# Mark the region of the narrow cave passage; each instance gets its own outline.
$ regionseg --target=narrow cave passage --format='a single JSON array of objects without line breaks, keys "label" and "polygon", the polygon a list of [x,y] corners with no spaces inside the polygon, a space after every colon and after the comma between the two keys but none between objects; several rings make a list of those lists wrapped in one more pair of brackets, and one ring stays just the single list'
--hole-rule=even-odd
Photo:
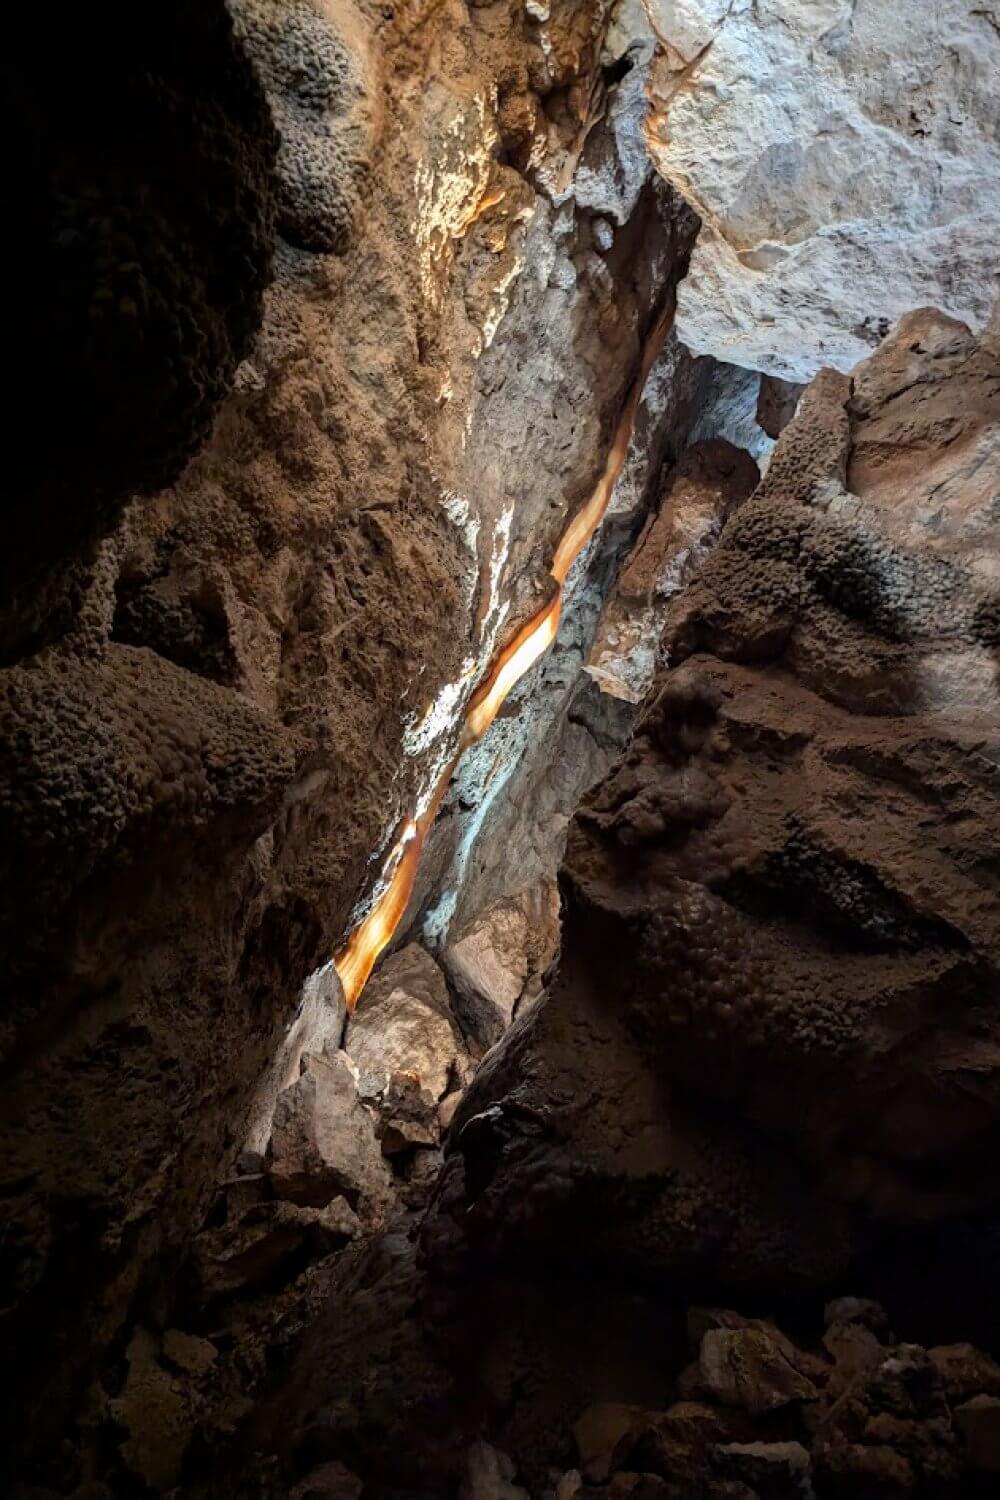
[{"label": "narrow cave passage", "polygon": [[169,0],[147,12],[113,1],[72,18],[19,13],[1,76],[16,224],[4,247],[16,390],[7,408],[7,449],[16,471],[0,595],[1,1324],[16,1387],[3,1407],[4,1494],[33,1500],[992,1500],[1000,1471],[1000,511],[1000,353],[995,250],[1000,223],[1000,22],[989,5],[940,0],[930,15],[896,0],[393,0]]}]

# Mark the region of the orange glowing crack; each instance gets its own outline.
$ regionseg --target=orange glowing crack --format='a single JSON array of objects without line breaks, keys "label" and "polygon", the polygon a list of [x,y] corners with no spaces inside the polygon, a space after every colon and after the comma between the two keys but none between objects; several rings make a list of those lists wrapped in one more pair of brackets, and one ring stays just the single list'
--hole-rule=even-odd
[{"label": "orange glowing crack", "polygon": [[391,940],[410,901],[425,840],[461,755],[486,733],[513,687],[552,644],[559,626],[563,587],[572,565],[600,526],[626,459],[639,401],[650,370],[663,346],[673,320],[675,302],[672,294],[645,343],[640,371],[623,409],[601,478],[587,502],[571,520],[558,545],[550,572],[558,587],[553,599],[525,624],[501,652],[485,680],[470,700],[457,753],[441,775],[427,808],[419,818],[407,820],[385,865],[390,875],[384,890],[334,961],[349,1010],[353,1010],[380,954]]}]

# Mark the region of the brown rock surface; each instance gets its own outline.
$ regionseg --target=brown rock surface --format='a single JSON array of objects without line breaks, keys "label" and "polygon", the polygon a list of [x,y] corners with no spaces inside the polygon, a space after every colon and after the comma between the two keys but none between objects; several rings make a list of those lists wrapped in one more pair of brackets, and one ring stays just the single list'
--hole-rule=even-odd
[{"label": "brown rock surface", "polygon": [[[10,1339],[27,1349],[20,1394],[38,1422],[11,1420],[45,1452],[147,1273],[168,1278],[248,1130],[285,1034],[297,1023],[302,982],[336,951],[398,828],[450,756],[462,702],[503,637],[538,605],[556,537],[592,488],[659,300],[680,273],[695,224],[634,151],[625,170],[604,101],[618,85],[599,74],[595,6],[575,0],[542,28],[519,7],[374,7],[317,0],[234,0],[233,10],[281,131],[276,187],[268,188],[277,137],[219,3],[185,3],[139,23],[119,5],[66,23],[58,66],[37,18],[25,30],[30,88],[14,95],[15,195],[31,217],[50,133],[71,144],[61,185],[86,184],[90,127],[100,130],[96,196],[54,229],[71,265],[45,263],[29,297],[15,274],[25,468],[53,515],[26,493],[7,535],[7,577],[26,591],[12,606],[3,686],[0,722],[0,962],[5,978],[1,1260]],[[147,490],[172,485],[131,510],[92,563],[38,595],[37,547],[60,552],[108,529],[132,486]],[[71,389],[56,444],[40,389],[56,368]],[[662,401],[642,440],[654,470],[675,416]],[[553,202],[545,183],[571,178],[586,157],[587,203]],[[620,209],[611,240],[590,228],[612,186]],[[280,236],[260,322],[276,195]],[[151,112],[171,124],[170,141],[142,128]],[[116,30],[143,55],[121,67]],[[162,47],[163,68],[143,66],[145,43]]]},{"label": "brown rock surface", "polygon": [[264,1202],[220,1228],[205,1230],[196,1238],[192,1262],[200,1298],[204,1305],[236,1294],[247,1295],[274,1284],[276,1271],[293,1276],[299,1271],[305,1250],[314,1258],[340,1247],[361,1233],[362,1225],[345,1197],[333,1197],[322,1207],[304,1207],[288,1202]]},{"label": "brown rock surface", "polygon": [[670,601],[677,595],[716,542],[727,519],[753,491],[760,477],[751,455],[722,439],[691,444],[667,477],[657,514],[650,518],[620,574],[613,595],[603,611],[586,669],[604,693],[639,704],[649,690],[656,668],[657,647]]},{"label": "brown rock surface", "polygon": [[818,1392],[811,1380],[802,1374],[775,1338],[760,1328],[707,1330],[702,1340],[699,1362],[700,1380],[706,1391],[723,1404],[743,1408],[752,1415],[760,1415],[795,1401],[814,1400]]},{"label": "brown rock surface", "polygon": [[[174,481],[206,436],[259,327],[274,245],[276,136],[251,62],[236,44],[224,0],[184,0],[148,13],[137,26],[127,0],[109,0],[91,15],[71,8],[53,20],[31,8],[12,18],[2,102],[7,192],[19,206],[18,232],[3,243],[6,342],[19,367],[5,403],[5,452],[17,475],[18,503],[8,506],[0,568],[0,663],[15,661],[66,630],[91,580],[97,547],[135,491],[146,495]],[[56,362],[65,392],[55,442],[45,393]]]},{"label": "brown rock surface", "polygon": [[278,1096],[267,1155],[267,1168],[275,1196],[300,1205],[322,1208],[341,1195],[369,1221],[377,1220],[389,1198],[389,1175],[383,1161],[372,1116],[359,1099],[356,1076],[344,1052],[304,1056],[300,1078]]},{"label": "brown rock surface", "polygon": [[364,1093],[380,1093],[387,1088],[392,1073],[409,1072],[435,1101],[443,1097],[466,1052],[452,1016],[448,991],[440,968],[426,951],[413,943],[390,957],[369,984],[348,1024],[344,1048],[360,1072]]},{"label": "brown rock surface", "polygon": [[982,1393],[957,1407],[954,1412],[955,1421],[964,1438],[969,1462],[973,1468],[1000,1475],[1000,1398]]},{"label": "brown rock surface", "polygon": [[992,851],[1000,840],[998,768],[996,489],[1000,384],[997,341],[927,311],[911,316],[851,379],[826,371],[808,388],[764,478],[672,609],[663,643],[669,662],[624,759],[582,807],[568,841],[562,975],[545,1003],[510,1031],[467,1092],[454,1126],[466,1180],[460,1239],[481,1254],[550,1254],[554,1244],[649,1265],[711,1265],[728,1280],[826,1278],[874,1225],[928,1220],[990,1201],[1000,1129],[1000,902]]},{"label": "brown rock surface", "polygon": [[441,953],[441,963],[454,988],[457,1014],[465,1032],[479,1048],[487,1048],[497,1041],[510,1024],[519,1005],[541,994],[543,978],[554,964],[560,947],[559,896],[554,881],[544,881],[511,899],[488,909],[465,931],[457,935]]}]

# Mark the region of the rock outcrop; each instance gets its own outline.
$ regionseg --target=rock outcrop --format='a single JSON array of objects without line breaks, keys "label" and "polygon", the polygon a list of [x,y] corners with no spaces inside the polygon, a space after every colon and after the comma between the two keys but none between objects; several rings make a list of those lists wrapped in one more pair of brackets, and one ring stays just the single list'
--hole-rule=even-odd
[{"label": "rock outcrop", "polygon": [[468,1065],[467,1053],[453,1020],[448,990],[442,973],[432,958],[417,945],[410,945],[391,956],[370,983],[348,1025],[344,1047],[361,1074],[364,1092],[373,1095],[384,1092],[393,1073],[406,1070],[438,1101],[459,1078],[464,1082]]},{"label": "rock outcrop", "polygon": [[[503,638],[538,607],[556,540],[599,474],[645,335],[682,269],[695,218],[652,173],[632,129],[643,104],[629,59],[606,79],[600,67],[600,16],[583,0],[542,24],[520,7],[468,8],[452,1],[421,16],[323,0],[234,2],[238,49],[221,4],[173,6],[148,22],[106,12],[68,24],[54,81],[42,68],[27,126],[17,118],[28,176],[48,170],[38,154],[56,131],[69,154],[62,181],[98,174],[78,213],[54,227],[44,315],[23,341],[44,367],[21,380],[14,425],[33,435],[26,469],[67,522],[66,535],[28,495],[13,520],[4,566],[23,594],[4,659],[0,807],[5,900],[0,911],[0,962],[6,979],[1,1254],[9,1338],[25,1347],[17,1441],[49,1441],[149,1277],[171,1279],[176,1257],[203,1223],[220,1176],[267,1132],[267,1110],[336,1010],[302,1009],[302,983],[335,953],[368,900],[401,819],[412,814],[453,754],[463,704]],[[39,595],[37,547],[76,558],[108,530],[131,489],[164,490],[136,505],[74,577]],[[73,394],[58,442],[17,416],[57,367]],[[665,397],[642,432],[654,472],[675,413]],[[96,73],[79,64],[115,32]],[[139,47],[140,60],[120,66],[121,46]],[[571,188],[579,168],[588,184],[579,203]]]},{"label": "rock outcrop", "polygon": [[564,953],[557,985],[486,1060],[459,1111],[436,1243],[446,1243],[452,1192],[464,1240],[477,1256],[539,1260],[572,1253],[653,1269],[711,1269],[726,1281],[792,1285],[828,1279],[879,1229],[958,1213],[993,1202],[1000,1113],[1000,896],[991,852],[1000,834],[996,793],[998,589],[995,570],[1000,354],[995,333],[980,338],[940,314],[914,313],[852,378],[824,371],[804,395],[762,481],[671,609],[662,645],[667,662],[624,759],[583,805],[570,835],[564,875]]},{"label": "rock outcrop", "polygon": [[[982,319],[993,204],[973,190],[994,162],[986,75],[997,46],[986,12],[945,0],[926,27],[951,26],[955,46],[916,58],[915,24],[825,0],[718,7],[650,0],[658,52],[632,0],[371,5],[362,0],[230,0],[181,0],[146,17],[115,3],[66,23],[48,69],[40,19],[16,18],[6,102],[23,223],[8,284],[19,369],[13,456],[27,475],[0,567],[1,1267],[4,1341],[20,1351],[2,1446],[30,1498],[169,1491],[270,1500],[621,1495],[740,1500],[942,1487],[995,1467],[1000,1378],[975,1346],[893,1345],[884,1313],[865,1298],[834,1303],[820,1345],[817,1309],[860,1245],[993,1206],[1000,1069],[996,506],[998,341],[941,314],[916,314],[852,377],[828,368],[800,391],[821,356],[844,366],[914,294]],[[567,574],[559,633],[439,798],[474,688],[505,643],[550,603],[554,549],[606,473],[617,474],[603,528]],[[377,898],[390,852],[430,807],[438,812],[399,941],[350,1017],[331,959]],[[797,1342],[761,1315],[702,1308],[686,1342],[679,1289],[687,1276],[806,1299]],[[752,150],[724,122],[747,103],[737,66],[752,37],[771,69]],[[704,223],[682,317],[696,348],[730,351],[771,376],[694,356],[667,326],[699,225]],[[789,58],[801,92],[798,148],[775,136]],[[56,369],[70,396],[57,437],[41,390]],[[694,181],[710,121],[718,201]],[[567,839],[564,952],[553,876]],[[873,187],[863,172],[875,132],[887,167]],[[903,58],[903,103],[889,106],[886,80]],[[656,348],[637,408],[625,399]],[[955,167],[929,185],[929,153]]]},{"label": "rock outcrop", "polygon": [[755,488],[760,474],[749,454],[724,440],[691,444],[667,478],[656,515],[651,516],[619,575],[613,593],[602,614],[585,669],[603,692],[635,704],[641,703],[653,682],[658,646],[668,607],[713,547],[727,519]]},{"label": "rock outcrop", "polygon": [[483,1051],[498,1041],[510,1025],[519,1007],[540,996],[547,976],[556,961],[560,944],[559,894],[554,881],[545,880],[488,909],[464,932],[457,935],[442,953],[441,961],[453,989],[455,1006],[464,1030]]},{"label": "rock outcrop", "polygon": [[[137,20],[126,0],[108,0],[95,15],[72,9],[57,19],[30,8],[10,19],[2,95],[7,193],[18,206],[18,230],[4,240],[5,343],[17,372],[5,403],[7,460],[18,474],[17,503],[9,505],[0,568],[0,664],[17,660],[67,631],[94,574],[96,548],[134,493],[151,494],[174,480],[205,439],[259,328],[274,246],[276,134],[251,62],[237,45],[224,0],[178,0]],[[61,392],[57,438],[47,393],[57,368]]]},{"label": "rock outcrop", "polygon": [[728,0],[646,0],[649,23],[659,45],[650,88],[649,146],[659,170],[699,213],[703,224],[678,306],[678,331],[692,349],[794,381],[808,380],[824,365],[849,371],[910,308],[931,305],[981,328],[987,321],[994,291],[1000,200],[994,186],[1000,177],[1000,21],[994,4],[946,0],[929,10],[883,0],[770,0],[765,4]]}]

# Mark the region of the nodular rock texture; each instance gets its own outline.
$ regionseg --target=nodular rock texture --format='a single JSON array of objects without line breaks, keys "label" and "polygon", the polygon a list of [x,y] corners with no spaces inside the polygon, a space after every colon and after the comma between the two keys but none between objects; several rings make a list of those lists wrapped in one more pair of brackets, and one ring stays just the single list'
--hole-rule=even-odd
[{"label": "nodular rock texture", "polygon": [[[393,953],[349,1024],[329,958],[374,897],[385,852],[452,760],[469,694],[498,649],[548,596],[554,544],[597,480],[650,329],[684,275],[698,223],[641,147],[652,46],[635,7],[594,4],[240,0],[185,3],[144,16],[116,5],[66,24],[52,68],[21,77],[45,18],[12,20],[14,185],[28,228],[8,283],[25,376],[11,411],[30,477],[0,565],[0,967],[3,973],[0,1253],[5,1341],[19,1351],[4,1447],[33,1500],[163,1491],[426,1500],[489,1494],[662,1494],[704,1478],[705,1499],[939,1482],[994,1459],[997,1390],[981,1356],[877,1355],[863,1334],[837,1334],[827,1355],[791,1355],[783,1334],[727,1313],[684,1376],[676,1300],[647,1290],[695,1273],[756,1290],[825,1287],[860,1245],[990,1206],[997,1135],[996,341],[938,314],[915,314],[852,378],[827,369],[792,408],[821,353],[748,338],[755,304],[726,348],[786,379],[770,387],[669,340],[650,377],[605,528],[570,576],[556,648],[518,690],[448,790],[405,926],[441,954]],[[639,655],[665,618],[656,683],[622,761],[651,661],[621,663],[631,694],[607,694],[584,669],[637,574],[658,580]],[[708,451],[724,461],[680,591],[660,587],[667,470],[688,479]],[[956,212],[968,253],[935,220],[915,248],[945,244],[955,286],[930,285],[944,306],[980,314],[983,202],[966,222],[959,172],[933,211]],[[840,312],[807,318],[840,364],[871,342],[906,280],[889,256],[896,291],[849,274],[880,305],[839,344]],[[614,1402],[615,1453],[596,1479],[571,1427],[593,1401]],[[651,1423],[616,1473],[622,1408],[654,1414],[711,1401],[721,1408]],[[551,878],[567,837],[565,953],[553,987]],[[831,1358],[853,1371],[845,1389],[809,1425]],[[58,443],[43,390],[57,368],[68,396]],[[941,153],[949,140],[936,83],[928,129]],[[745,495],[783,428],[763,483]]]},{"label": "nodular rock texture", "polygon": [[480,1070],[457,1115],[450,1173],[460,1235],[481,1256],[528,1262],[575,1254],[662,1272],[710,1268],[729,1284],[820,1283],[843,1270],[853,1250],[887,1225],[919,1224],[995,1203],[1000,1101],[1000,898],[993,855],[998,836],[998,609],[995,498],[1000,448],[1000,348],[995,330],[980,338],[936,312],[913,313],[852,377],[824,371],[804,394],[761,482],[667,614],[661,671],[625,757],[585,801],[571,829],[562,880],[565,900],[562,971],[549,997],[513,1027]]},{"label": "nodular rock texture", "polygon": [[[174,1283],[176,1266],[241,1149],[265,1144],[269,1107],[338,1016],[300,987],[330,959],[373,894],[384,853],[453,754],[465,701],[498,647],[547,593],[550,556],[568,518],[591,491],[653,320],[684,266],[696,219],[654,175],[634,139],[643,102],[629,55],[602,71],[603,14],[582,0],[542,25],[519,6],[371,8],[316,0],[236,0],[232,30],[218,6],[185,6],[148,22],[162,44],[163,82],[136,103],[174,126],[162,149],[115,121],[117,155],[99,158],[97,198],[81,185],[85,257],[61,281],[75,313],[38,344],[49,372],[64,335],[83,359],[72,416],[102,407],[78,447],[36,441],[38,460],[79,461],[67,533],[31,508],[30,567],[3,605],[16,658],[3,670],[0,732],[1,954],[5,991],[1,1246],[8,1336],[27,1350],[12,1426],[45,1455],[132,1307]],[[154,356],[163,331],[179,384],[121,357],[119,332],[134,333],[129,297],[139,306],[138,344]],[[646,434],[644,463],[655,472],[677,421],[665,391]],[[133,249],[136,193],[163,237]],[[74,330],[97,294],[108,315],[81,345]],[[203,156],[212,202],[197,206],[190,175]],[[172,259],[203,268],[192,285],[164,280]],[[107,424],[115,416],[142,450],[134,462]],[[110,533],[129,487],[152,490]],[[500,894],[485,886],[471,916]]]},{"label": "nodular rock texture", "polygon": [[[851,378],[825,371],[803,395],[763,478],[667,608],[660,669],[627,752],[588,797],[571,826],[562,877],[563,946],[558,975],[489,1051],[449,1122],[441,1175],[417,1081],[396,1075],[375,1108],[403,1212],[367,1243],[348,1223],[302,1224],[287,1205],[250,1209],[231,1232],[235,1266],[249,1284],[185,1309],[189,1334],[223,1343],[211,1381],[194,1392],[186,1472],[203,1498],[309,1492],[327,1465],[340,1465],[381,1500],[449,1500],[457,1494],[784,1500],[987,1496],[995,1479],[1000,1367],[965,1331],[991,1327],[990,1291],[963,1312],[959,1283],[973,1268],[955,1216],[996,1213],[997,1082],[996,683],[983,675],[996,653],[995,513],[1000,344],[934,312],[914,313]],[[874,1266],[910,1326],[925,1312],[904,1284],[936,1220],[954,1239],[932,1276],[944,1280],[948,1342],[916,1337],[847,1277],[849,1264]],[[384,1005],[419,973],[445,1006],[437,972],[407,949],[386,964]],[[285,1266],[278,1292],[260,1283],[261,1241]],[[227,1269],[225,1231],[207,1229],[205,1244]],[[722,1306],[692,1295],[706,1286],[727,1291]]]}]

